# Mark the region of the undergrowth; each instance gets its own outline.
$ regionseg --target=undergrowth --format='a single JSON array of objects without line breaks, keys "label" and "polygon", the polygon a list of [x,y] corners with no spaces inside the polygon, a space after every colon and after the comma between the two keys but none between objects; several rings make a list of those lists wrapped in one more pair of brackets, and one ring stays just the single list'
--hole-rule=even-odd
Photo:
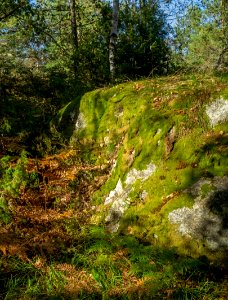
[{"label": "undergrowth", "polygon": [[14,257],[9,258],[1,257],[1,275],[2,299],[128,299],[225,299],[225,284],[225,269],[220,265],[211,262],[205,257],[194,258],[179,255],[175,248],[166,248],[154,245],[146,245],[132,236],[109,235],[102,227],[93,226],[86,229],[78,242],[73,243],[71,247],[62,249],[55,257],[49,257],[39,256],[35,257],[28,262],[23,262]]},{"label": "undergrowth", "polygon": [[[219,95],[226,95],[225,80],[217,78],[203,78],[199,76],[174,76],[121,84],[108,89],[104,88],[82,96],[80,109],[78,98],[60,110],[50,124],[51,136],[43,134],[34,138],[34,152],[44,158],[33,158],[24,151],[18,157],[2,155],[0,162],[0,251],[0,299],[122,299],[225,300],[227,295],[226,261],[218,258],[220,253],[210,252],[211,256],[197,240],[185,239],[178,234],[175,226],[170,224],[167,216],[169,212],[184,206],[190,209],[194,203],[194,197],[183,192],[200,178],[205,177],[223,176],[226,172],[227,158],[227,125],[219,125],[211,130],[204,114],[205,104]],[[130,193],[130,207],[125,213],[117,233],[110,233],[105,226],[105,216],[108,210],[104,205],[104,199],[121,178],[124,187],[127,175],[130,169],[144,170],[150,162],[157,165],[152,180],[136,181]],[[79,111],[84,113],[86,127],[78,130],[75,125]],[[11,132],[12,124],[5,119],[0,125],[3,135]],[[205,184],[202,188],[202,195],[210,192],[211,188]],[[175,139],[169,143],[169,136],[175,126]],[[8,139],[4,137],[1,147],[6,147]],[[2,152],[12,154],[13,148]],[[70,139],[70,147],[65,147]],[[64,146],[64,151],[56,151]]]}]

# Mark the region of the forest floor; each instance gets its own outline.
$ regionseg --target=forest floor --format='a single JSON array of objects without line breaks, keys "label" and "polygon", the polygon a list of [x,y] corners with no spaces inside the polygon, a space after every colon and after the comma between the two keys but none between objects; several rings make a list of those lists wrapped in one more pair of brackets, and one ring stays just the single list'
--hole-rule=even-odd
[{"label": "forest floor", "polygon": [[[83,224],[91,213],[89,200],[92,193],[101,186],[107,175],[99,175],[91,180],[91,175],[89,179],[86,175],[99,171],[99,167],[75,163],[75,150],[69,150],[56,155],[48,156],[42,159],[29,159],[25,169],[29,174],[33,173],[37,175],[38,183],[35,187],[25,187],[20,190],[20,197],[17,199],[11,199],[10,204],[12,208],[12,214],[13,222],[5,226],[2,226],[0,232],[1,236],[0,249],[4,254],[17,255],[25,261],[29,261],[29,257],[35,254],[35,248],[40,253],[46,253],[51,254],[58,250],[61,243],[70,243],[71,237],[63,228],[61,224],[76,217],[78,223]],[[73,203],[77,208],[69,206]]]},{"label": "forest floor", "polygon": [[[26,160],[24,172],[30,175],[30,183],[20,189],[18,198],[12,197],[9,203],[11,214],[11,222],[1,226],[0,233],[1,267],[0,282],[1,290],[0,299],[216,299],[225,300],[227,290],[225,286],[225,268],[212,264],[205,258],[198,260],[188,257],[182,257],[177,254],[174,249],[161,249],[160,247],[144,244],[133,237],[110,235],[105,229],[91,225],[90,220],[95,209],[90,200],[92,194],[108,179],[110,166],[96,166],[82,163],[76,150],[69,149],[54,155],[50,155],[40,159],[34,159],[30,158]],[[12,160],[9,168],[16,169],[19,161]],[[32,180],[31,174],[35,175],[36,181]]]},{"label": "forest floor", "polygon": [[[214,260],[204,255],[193,255],[191,251],[181,252],[180,248],[160,243],[154,238],[150,240],[144,238],[145,228],[142,224],[148,221],[148,228],[166,221],[162,214],[151,221],[152,213],[159,211],[170,203],[170,195],[178,195],[179,188],[176,193],[176,176],[194,168],[197,161],[189,161],[195,152],[191,137],[186,136],[198,121],[200,125],[206,126],[206,121],[202,119],[202,111],[196,108],[209,98],[211,92],[225,88],[225,84],[212,80],[201,82],[197,79],[185,81],[174,77],[169,79],[165,78],[119,86],[90,93],[83,105],[88,117],[86,136],[91,143],[80,144],[87,151],[83,156],[82,149],[61,145],[62,150],[52,155],[41,153],[42,157],[36,158],[25,152],[26,146],[19,134],[15,137],[4,135],[0,136],[0,299],[8,300],[53,299],[124,299],[223,300],[228,298],[227,262]],[[180,125],[182,135],[187,137],[179,145],[187,157],[178,158],[174,163],[165,158],[166,172],[158,173],[147,185],[151,207],[139,202],[143,209],[140,218],[134,204],[128,222],[134,221],[141,235],[136,235],[134,231],[129,230],[112,233],[108,231],[105,221],[109,208],[104,205],[104,198],[116,184],[116,179],[121,178],[123,182],[136,154],[138,163],[135,168],[143,163],[147,166],[149,155],[154,154],[154,148],[163,137],[158,137],[162,125],[165,133],[175,122]],[[205,130],[204,135],[199,135],[199,144],[204,143],[197,154],[202,161],[202,171],[212,165],[212,171],[222,169],[222,160],[227,138],[222,127],[215,135]],[[61,111],[59,125],[62,135],[65,121],[67,129],[69,118],[68,113],[77,105],[76,100]],[[96,149],[107,136],[107,128],[112,128],[115,134],[110,144]],[[111,173],[113,164],[118,158],[118,151],[123,165],[117,164],[118,170],[114,173],[115,179]],[[168,145],[165,137],[167,156],[174,145]],[[110,105],[105,118],[103,118],[105,105]],[[156,195],[152,192],[160,188],[162,192]],[[155,140],[154,144],[147,141],[152,136]],[[164,195],[166,180],[168,189]],[[107,159],[102,157],[106,150]],[[135,193],[137,203],[139,193]],[[39,136],[42,145],[43,136]],[[219,163],[215,165],[219,154]],[[159,118],[164,113],[165,119]],[[30,140],[35,144],[38,140]],[[153,159],[161,159],[155,155]],[[48,147],[52,148],[51,140]],[[134,148],[139,152],[134,153]],[[154,123],[157,127],[153,129]]]}]

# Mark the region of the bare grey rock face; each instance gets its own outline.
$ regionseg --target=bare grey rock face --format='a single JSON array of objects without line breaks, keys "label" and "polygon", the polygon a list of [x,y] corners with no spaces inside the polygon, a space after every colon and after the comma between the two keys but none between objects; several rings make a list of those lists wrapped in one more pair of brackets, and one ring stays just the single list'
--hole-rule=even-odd
[{"label": "bare grey rock face", "polygon": [[[112,190],[106,198],[104,204],[107,205],[111,204],[111,207],[108,215],[105,220],[107,225],[107,227],[111,232],[115,232],[119,229],[120,221],[124,213],[129,206],[130,204],[129,194],[132,190],[132,186],[138,178],[139,179],[143,181],[149,178],[155,170],[156,166],[151,163],[148,165],[146,170],[141,170],[141,171],[134,169],[131,170],[128,174],[125,182],[127,187],[123,188],[121,180],[119,179],[117,184],[114,190]],[[145,196],[146,197],[145,191],[143,192]]]},{"label": "bare grey rock face", "polygon": [[107,227],[111,232],[115,232],[117,231],[119,227],[119,223],[125,211],[128,207],[130,203],[128,196],[131,190],[131,187],[123,188],[121,180],[119,179],[115,189],[110,192],[108,197],[106,197],[105,201],[105,205],[111,204],[111,207],[108,215],[105,220],[107,225]]},{"label": "bare grey rock face", "polygon": [[86,127],[86,123],[83,113],[79,113],[75,126],[76,130],[79,131],[85,128]]},{"label": "bare grey rock face", "polygon": [[114,202],[115,199],[123,195],[124,193],[124,191],[121,180],[119,179],[117,184],[114,190],[110,191],[109,196],[106,197],[104,204],[106,205],[111,203]]},{"label": "bare grey rock face", "polygon": [[[175,210],[169,213],[169,220],[171,223],[179,225],[178,231],[183,235],[200,240],[205,241],[210,249],[215,250],[221,248],[228,247],[228,205],[227,201],[228,197],[228,177],[224,176],[225,177],[216,177],[212,179],[201,179],[189,189],[187,191],[196,197],[195,202],[192,208],[183,207]],[[204,195],[201,188],[206,184],[209,188],[208,192]]]},{"label": "bare grey rock face", "polygon": [[130,170],[130,171],[127,176],[125,183],[128,185],[130,185],[134,184],[137,179],[139,179],[143,181],[147,180],[154,172],[156,170],[156,166],[153,164],[151,163],[147,165],[147,169],[143,170],[138,170],[134,169]]},{"label": "bare grey rock face", "polygon": [[207,105],[206,110],[206,112],[209,118],[210,124],[213,127],[219,123],[220,123],[224,122],[228,120],[228,101],[223,99],[222,96],[221,98]]},{"label": "bare grey rock face", "polygon": [[109,212],[109,214],[106,218],[105,220],[107,225],[107,228],[112,232],[117,232],[117,229],[118,231],[120,225],[120,221],[124,213],[129,206],[130,202],[130,199],[127,198],[128,193],[127,192],[124,196],[123,194],[123,198],[120,198],[113,202],[113,203]]}]

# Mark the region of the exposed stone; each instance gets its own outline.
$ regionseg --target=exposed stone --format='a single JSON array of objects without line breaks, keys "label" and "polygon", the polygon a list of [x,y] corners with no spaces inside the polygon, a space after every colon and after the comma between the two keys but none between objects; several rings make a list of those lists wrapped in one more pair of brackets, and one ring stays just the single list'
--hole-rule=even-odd
[{"label": "exposed stone", "polygon": [[141,194],[141,199],[143,200],[148,196],[148,192],[144,190],[143,190]]},{"label": "exposed stone", "polygon": [[124,114],[123,108],[120,108],[116,110],[114,114],[117,119],[118,117],[118,119],[122,117]]},{"label": "exposed stone", "polygon": [[127,198],[128,193],[127,192],[124,196],[123,194],[123,198],[119,198],[115,201],[113,203],[108,216],[107,216],[105,220],[107,225],[107,227],[111,232],[115,232],[119,229],[120,223],[120,221],[124,213],[128,207],[130,203],[130,199]]},{"label": "exposed stone", "polygon": [[111,171],[112,172],[113,172],[117,165],[117,160],[114,159],[112,164]]},{"label": "exposed stone", "polygon": [[121,180],[119,179],[115,189],[110,192],[108,197],[106,197],[105,201],[105,205],[112,204],[108,215],[105,220],[107,225],[107,227],[111,232],[115,232],[117,231],[119,227],[119,223],[125,211],[128,207],[130,202],[128,198],[128,196],[131,190],[130,186],[124,189],[123,188]]},{"label": "exposed stone", "polygon": [[76,130],[79,131],[85,128],[86,127],[86,123],[83,113],[79,113],[75,126]]},{"label": "exposed stone", "polygon": [[[223,247],[228,247],[228,205],[227,201],[228,197],[228,177],[216,177],[212,179],[201,179],[188,190],[192,195],[196,196],[194,204],[192,208],[183,207],[175,210],[169,213],[169,221],[174,224],[179,224],[178,230],[182,235],[206,241],[209,248],[213,250]],[[212,189],[203,197],[201,189],[204,184],[209,184]]]},{"label": "exposed stone", "polygon": [[224,122],[228,120],[228,101],[223,99],[222,96],[221,98],[216,100],[216,101],[209,103],[206,108],[206,112],[208,117],[209,117],[210,125],[213,127],[219,123],[220,123]]},{"label": "exposed stone", "polygon": [[[132,190],[132,186],[137,179],[139,179],[143,181],[149,178],[155,170],[156,166],[151,163],[149,163],[146,170],[138,171],[140,170],[133,169],[128,173],[127,178],[125,182],[127,187],[123,188],[121,180],[119,179],[117,184],[114,190],[112,190],[106,198],[104,204],[106,205],[111,204],[111,207],[108,215],[105,220],[107,225],[107,227],[111,232],[115,232],[117,231],[119,227],[120,221],[124,213],[129,206],[131,200],[127,197]],[[147,195],[145,191],[143,191],[142,196],[146,197]]]},{"label": "exposed stone", "polygon": [[130,170],[130,171],[127,176],[125,183],[128,185],[130,185],[134,184],[137,179],[141,179],[139,180],[144,181],[146,180],[153,174],[156,169],[156,166],[153,164],[151,163],[147,165],[147,169],[143,170],[138,170],[134,169]]},{"label": "exposed stone", "polygon": [[123,189],[122,183],[120,179],[119,179],[116,186],[114,190],[110,192],[108,197],[106,197],[105,201],[105,205],[112,204],[108,215],[105,220],[106,222],[107,228],[112,232],[116,232],[119,228],[119,223],[125,211],[128,207],[130,202],[129,203],[128,194],[130,193],[131,189],[130,187]]},{"label": "exposed stone", "polygon": [[106,145],[110,143],[110,138],[111,137],[107,136],[105,137],[104,138],[104,142]]},{"label": "exposed stone", "polygon": [[131,167],[135,159],[135,150],[133,149],[129,154],[127,159],[128,163],[128,165],[127,163],[128,167]]},{"label": "exposed stone", "polygon": [[119,179],[117,184],[114,190],[110,191],[109,195],[110,196],[106,197],[105,202],[104,204],[106,205],[115,201],[116,199],[117,198],[123,195],[124,191],[124,189],[123,189],[121,180]]},{"label": "exposed stone", "polygon": [[162,130],[163,129],[159,128],[156,133],[155,135],[159,135],[162,131]]}]

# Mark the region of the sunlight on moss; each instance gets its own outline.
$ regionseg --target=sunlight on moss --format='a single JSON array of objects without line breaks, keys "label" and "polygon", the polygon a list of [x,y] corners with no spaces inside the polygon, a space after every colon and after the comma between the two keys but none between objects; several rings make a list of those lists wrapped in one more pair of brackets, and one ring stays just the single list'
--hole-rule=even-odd
[{"label": "sunlight on moss", "polygon": [[[153,242],[169,243],[170,238],[173,234],[173,225],[170,225],[167,216],[169,212],[183,206],[192,207],[193,199],[182,191],[196,182],[199,178],[207,176],[223,175],[225,171],[224,167],[226,162],[225,152],[221,145],[225,144],[225,135],[227,125],[218,124],[213,132],[222,132],[221,139],[212,133],[212,138],[208,137],[212,132],[205,118],[204,105],[219,95],[226,93],[224,87],[217,78],[206,78],[186,75],[181,77],[175,76],[167,78],[158,78],[151,80],[146,80],[118,85],[109,89],[102,89],[89,93],[82,98],[80,110],[85,117],[87,125],[78,135],[79,140],[86,145],[92,144],[97,146],[91,149],[90,155],[99,164],[106,160],[100,158],[106,156],[107,161],[115,159],[115,166],[106,182],[93,196],[93,203],[102,205],[104,197],[108,195],[110,191],[114,189],[119,179],[124,183],[128,173],[131,169],[144,170],[148,164],[152,162],[156,165],[156,172],[149,179],[142,183],[138,181],[133,185],[133,189],[129,196],[131,200],[131,204],[125,215],[120,229],[124,232],[131,232],[142,239],[144,235]],[[169,134],[175,126],[175,135],[169,146]],[[148,194],[144,200],[140,196],[144,190]],[[151,232],[161,237],[156,240]],[[176,240],[181,240],[176,233],[175,236]],[[99,144],[99,149],[95,149]]]}]

